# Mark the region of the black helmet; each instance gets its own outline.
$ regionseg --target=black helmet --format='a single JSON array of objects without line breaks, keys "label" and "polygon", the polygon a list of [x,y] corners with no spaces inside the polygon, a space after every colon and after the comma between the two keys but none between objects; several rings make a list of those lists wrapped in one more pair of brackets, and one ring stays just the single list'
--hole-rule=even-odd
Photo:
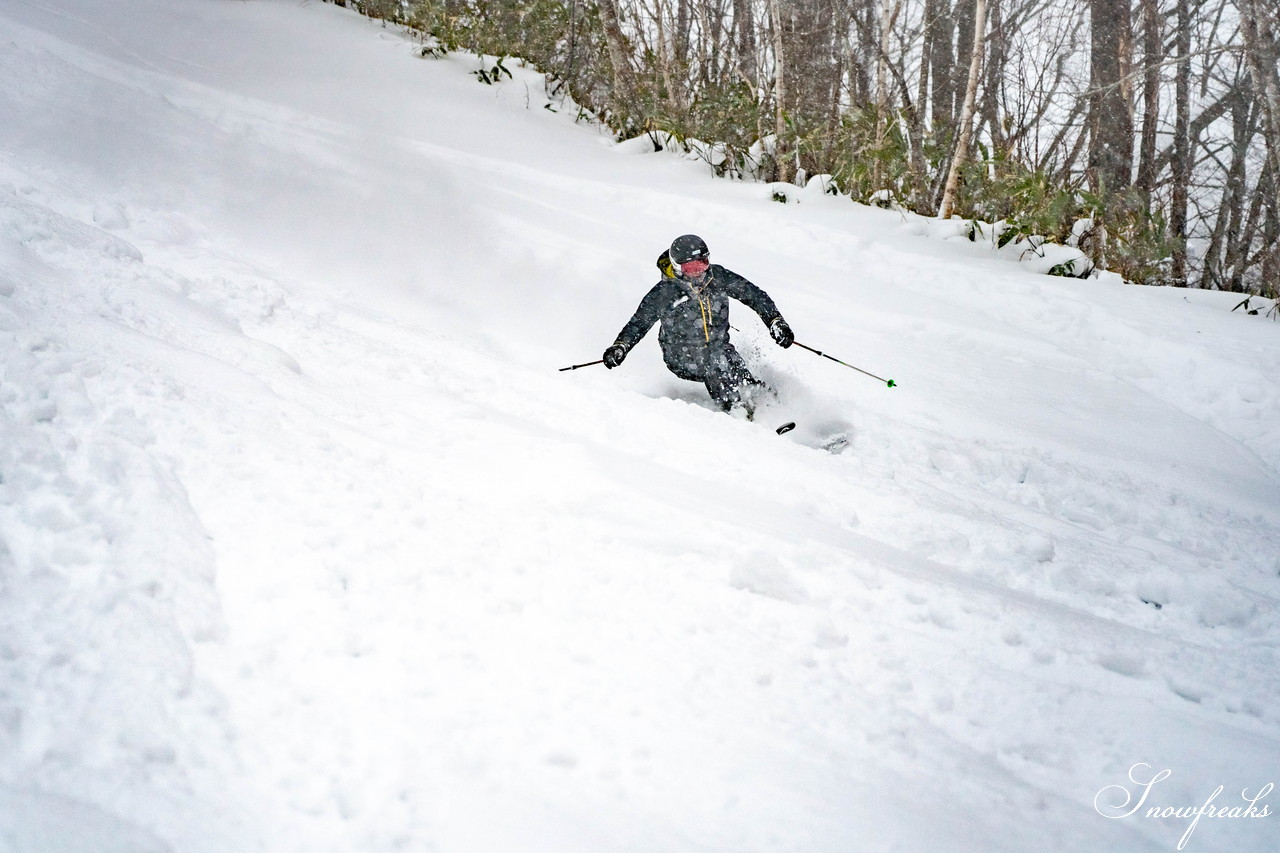
[{"label": "black helmet", "polygon": [[706,260],[709,256],[709,250],[705,242],[698,235],[687,234],[674,239],[669,251],[670,258],[676,265],[682,265],[694,260]]},{"label": "black helmet", "polygon": [[671,262],[669,250],[664,250],[658,258],[656,264],[658,268],[662,273],[665,278],[675,278],[676,272]]}]

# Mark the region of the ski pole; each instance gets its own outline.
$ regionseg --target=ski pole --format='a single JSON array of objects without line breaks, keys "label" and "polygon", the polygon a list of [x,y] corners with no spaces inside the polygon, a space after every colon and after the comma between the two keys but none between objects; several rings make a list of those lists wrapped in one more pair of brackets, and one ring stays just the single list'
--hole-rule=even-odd
[{"label": "ski pole", "polygon": [[558,372],[561,372],[574,370],[603,363],[603,359],[598,360],[582,364],[579,364],[566,367],[560,368]]},{"label": "ski pole", "polygon": [[862,369],[846,363],[814,348],[808,346],[795,340],[794,344],[806,350],[864,374],[880,381],[886,383],[887,387],[896,387],[896,383],[891,379],[885,379]]}]

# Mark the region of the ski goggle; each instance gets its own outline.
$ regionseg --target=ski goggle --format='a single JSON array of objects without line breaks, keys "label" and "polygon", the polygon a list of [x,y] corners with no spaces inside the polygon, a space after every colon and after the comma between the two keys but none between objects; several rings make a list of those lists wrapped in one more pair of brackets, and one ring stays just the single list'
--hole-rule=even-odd
[{"label": "ski goggle", "polygon": [[682,274],[687,277],[696,277],[702,275],[709,267],[709,262],[705,259],[695,259],[680,265],[680,269]]}]

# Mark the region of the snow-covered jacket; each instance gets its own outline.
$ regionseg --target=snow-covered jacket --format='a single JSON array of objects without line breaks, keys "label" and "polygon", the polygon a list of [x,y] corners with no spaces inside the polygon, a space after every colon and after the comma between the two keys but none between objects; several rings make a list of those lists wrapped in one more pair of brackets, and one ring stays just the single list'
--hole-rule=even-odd
[{"label": "snow-covered jacket", "polygon": [[756,312],[767,326],[780,314],[773,300],[761,289],[745,278],[717,264],[712,264],[701,281],[696,284],[682,277],[665,278],[653,286],[641,301],[636,311],[617,337],[616,343],[629,350],[645,336],[655,323],[660,321],[659,339],[666,361],[670,364],[675,356],[680,362],[708,351],[719,351],[729,344],[729,297],[738,300]]}]

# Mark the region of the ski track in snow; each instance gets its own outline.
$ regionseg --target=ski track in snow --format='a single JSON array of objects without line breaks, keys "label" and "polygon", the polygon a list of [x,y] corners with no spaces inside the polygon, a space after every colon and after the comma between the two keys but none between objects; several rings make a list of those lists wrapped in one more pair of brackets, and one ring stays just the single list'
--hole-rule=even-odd
[{"label": "ski track in snow", "polygon": [[[1276,781],[1279,744],[1280,341],[1272,324],[1230,313],[1230,296],[1037,278],[964,242],[921,239],[915,221],[811,194],[796,205],[771,205],[765,187],[710,180],[697,163],[619,153],[593,131],[543,109],[536,74],[481,90],[463,57],[421,62],[397,33],[322,4],[49,0],[0,11],[0,116],[0,207],[0,851],[631,850],[1173,850],[1186,822],[1100,818],[1093,797],[1140,761],[1175,772],[1154,797],[1177,807]],[[801,423],[789,437],[709,411],[697,387],[669,378],[650,339],[619,370],[554,371],[602,349],[645,291],[660,246],[684,229],[703,232],[721,260],[769,289],[804,341],[900,382],[893,390],[799,350],[779,351],[751,313],[734,309],[735,341],[784,396],[777,417]],[[1204,821],[1190,842],[1198,850],[1273,850],[1273,821]]]}]

